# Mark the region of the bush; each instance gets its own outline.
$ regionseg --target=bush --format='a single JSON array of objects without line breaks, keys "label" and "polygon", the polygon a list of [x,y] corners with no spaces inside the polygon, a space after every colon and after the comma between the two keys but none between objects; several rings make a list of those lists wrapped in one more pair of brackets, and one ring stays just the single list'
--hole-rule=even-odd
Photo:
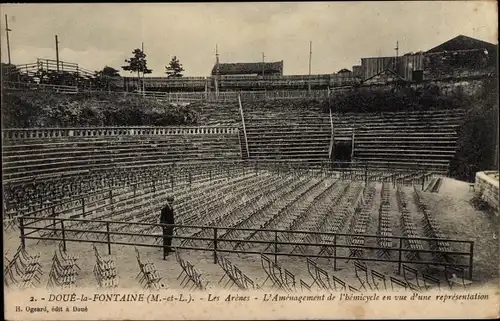
[{"label": "bush", "polygon": [[5,91],[3,97],[2,119],[4,128],[23,127],[23,128],[38,127],[121,126],[143,126],[196,125],[198,120],[199,108],[187,106],[179,106],[148,100],[135,96],[125,97],[121,95],[111,96],[107,93],[67,95],[58,95],[33,91],[29,92],[11,91]]}]

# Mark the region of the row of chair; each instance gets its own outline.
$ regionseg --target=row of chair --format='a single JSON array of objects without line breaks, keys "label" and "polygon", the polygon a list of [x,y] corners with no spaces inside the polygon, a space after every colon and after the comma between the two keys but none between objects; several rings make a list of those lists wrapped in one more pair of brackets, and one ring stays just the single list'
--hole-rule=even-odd
[{"label": "row of chair", "polygon": [[180,284],[182,288],[186,288],[190,283],[191,285],[189,289],[192,290],[196,289],[199,290],[207,290],[209,282],[204,279],[200,271],[193,266],[190,262],[181,258],[177,248],[175,251],[176,260],[179,265],[182,269],[180,274],[178,275],[177,279],[184,275],[184,277]]},{"label": "row of chair", "polygon": [[[263,196],[270,191],[274,191],[284,185],[292,182],[298,178],[286,178],[282,180],[276,180],[272,174],[269,178],[256,182],[255,185],[251,184],[245,194],[236,194],[234,198],[228,201],[225,206],[222,206],[213,210],[208,216],[206,225],[215,227],[218,226],[235,226],[243,220],[241,219],[246,217],[263,206]],[[202,229],[190,235],[197,237],[212,237],[212,231],[208,229]],[[181,243],[185,245],[189,244],[198,246],[202,243],[207,243],[200,240],[191,240],[187,239]]]},{"label": "row of chair", "polygon": [[313,283],[309,285],[303,281],[300,282],[301,286],[309,290],[314,286],[317,286],[319,289],[324,290],[343,291],[358,292],[359,290],[355,287],[346,283],[346,282],[333,275],[330,282],[330,276],[328,272],[322,268],[313,260],[309,258],[306,258],[306,262],[307,268],[309,274],[313,280]]},{"label": "row of chair", "polygon": [[[305,217],[301,225],[301,229],[305,226],[305,230],[312,231],[323,232],[328,231],[329,223],[336,213],[336,209],[350,190],[352,184],[346,184],[342,182],[338,182],[333,190],[323,198],[323,203],[316,205],[307,217]],[[295,234],[294,242],[299,243],[309,243],[324,242],[328,243],[332,241],[331,238],[321,238],[321,236],[309,234],[305,235]],[[300,244],[293,247],[291,253],[297,252],[304,253],[308,252],[309,246]],[[319,252],[329,251],[329,248],[325,245]]]},{"label": "row of chair", "polygon": [[49,288],[55,287],[63,289],[71,289],[76,287],[76,277],[81,269],[77,263],[78,257],[75,255],[67,254],[63,248],[63,242],[60,242],[56,248],[54,255],[52,259],[52,264],[47,285],[48,289]]},{"label": "row of chair", "polygon": [[228,280],[223,287],[226,288],[229,284],[231,289],[234,286],[241,290],[249,290],[258,289],[259,287],[253,280],[244,273],[227,258],[219,255],[217,258],[218,263],[224,272],[224,274],[217,284],[220,284],[227,275]]},{"label": "row of chair", "polygon": [[150,260],[142,261],[139,250],[134,246],[136,254],[136,258],[139,268],[139,272],[135,278],[139,282],[143,289],[154,290],[159,290],[163,288],[165,284],[161,283],[162,278],[156,268],[155,264]]},{"label": "row of chair", "polygon": [[357,247],[349,247],[349,257],[358,258],[363,256],[363,249],[356,246],[365,246],[365,238],[361,235],[366,233],[367,228],[371,219],[371,212],[374,199],[375,195],[375,188],[373,184],[368,184],[365,188],[362,195],[362,199],[355,210],[353,215],[348,229],[348,233],[357,234],[362,234],[357,236],[346,236],[346,242],[348,245],[352,245]]},{"label": "row of chair", "polygon": [[433,260],[438,262],[443,261],[452,261],[452,257],[446,252],[449,252],[451,248],[450,243],[446,241],[447,237],[442,231],[440,227],[428,205],[419,191],[415,189],[413,194],[415,203],[423,215],[422,222],[424,226],[424,232],[426,237],[434,239],[438,239],[433,241],[429,241],[430,248],[433,250],[438,251],[433,253]]},{"label": "row of chair", "polygon": [[282,267],[268,258],[266,255],[261,254],[261,264],[264,271],[266,275],[266,279],[264,281],[260,286],[262,289],[269,279],[272,283],[272,289],[290,292],[296,290],[296,280],[295,275],[285,268]]},{"label": "row of chair", "polygon": [[[325,179],[321,178],[322,179],[313,179],[305,183],[292,193],[286,195],[271,206],[267,210],[264,217],[259,222],[261,231],[251,233],[241,242],[235,244],[234,248],[241,248],[245,249],[258,244],[252,244],[245,242],[249,240],[259,240],[271,242],[275,239],[274,233],[269,231],[271,229],[280,229],[285,230],[293,219],[300,214],[302,210],[310,204],[310,200],[315,198],[325,187],[324,183]],[[267,249],[272,243],[267,244],[259,244],[260,248]]]},{"label": "row of chair", "polygon": [[92,244],[95,256],[96,261],[93,272],[98,284],[99,288],[109,289],[118,287],[119,283],[118,275],[115,264],[114,259],[110,256],[101,256],[95,244]]},{"label": "row of chair", "polygon": [[[260,198],[253,203],[244,207],[238,219],[232,227],[243,228],[252,228],[264,220],[267,212],[267,217],[271,217],[273,213],[269,210],[278,206],[283,207],[285,202],[284,198],[287,194],[290,200],[290,195],[297,195],[298,188],[309,180],[305,178],[293,178],[290,180],[284,180],[289,184],[279,183],[272,189],[260,195]],[[225,239],[243,239],[253,233],[250,231],[238,229],[231,229],[222,234],[219,239],[223,241]],[[221,242],[221,247],[230,247],[234,246],[232,241]]]},{"label": "row of chair", "polygon": [[388,249],[392,248],[392,235],[391,210],[391,203],[390,186],[383,182],[381,190],[381,198],[379,212],[378,229],[377,233],[379,237],[377,240],[378,246],[381,248],[377,250],[378,257],[384,257],[389,259],[391,257],[391,253]]},{"label": "row of chair", "polygon": [[411,216],[411,213],[407,206],[409,203],[406,194],[403,190],[400,185],[397,185],[396,197],[397,199],[400,215],[400,224],[403,235],[408,238],[405,240],[406,246],[410,251],[405,251],[405,256],[410,260],[420,259],[421,257],[418,251],[423,249],[423,245],[421,240],[413,239],[418,237],[416,226]]},{"label": "row of chair", "polygon": [[15,253],[12,259],[10,261],[5,257],[6,262],[4,270],[4,283],[7,289],[24,289],[36,287],[36,285],[40,283],[40,278],[43,273],[40,262],[40,253],[31,256],[21,245]]}]

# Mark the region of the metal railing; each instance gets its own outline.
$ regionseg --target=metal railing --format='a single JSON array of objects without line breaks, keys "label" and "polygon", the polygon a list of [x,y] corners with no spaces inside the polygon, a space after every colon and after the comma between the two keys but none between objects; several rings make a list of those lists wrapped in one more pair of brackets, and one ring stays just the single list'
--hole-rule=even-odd
[{"label": "metal railing", "polygon": [[[146,226],[159,229],[169,226],[176,228],[204,230],[210,230],[212,237],[204,237],[184,235],[172,235],[172,239],[206,241],[210,243],[204,247],[187,246],[183,243],[173,247],[180,249],[212,252],[214,263],[217,263],[218,252],[229,253],[260,254],[273,255],[276,263],[280,256],[325,258],[333,260],[334,269],[337,269],[338,260],[350,260],[394,263],[398,264],[398,273],[400,273],[403,264],[465,267],[469,274],[469,278],[472,280],[474,247],[474,241],[451,239],[437,239],[421,237],[384,236],[385,239],[396,240],[397,247],[384,247],[348,244],[347,239],[355,237],[362,237],[368,240],[376,240],[382,236],[377,235],[336,233],[271,229],[267,230],[243,228],[206,226],[198,225],[169,225],[154,223],[130,222],[124,222],[105,220],[92,220],[69,218],[32,218],[24,216],[19,218],[20,222],[20,236],[23,249],[26,245],[26,240],[45,240],[62,241],[65,251],[68,242],[89,243],[97,243],[106,244],[110,255],[112,254],[112,245],[138,246],[142,247],[163,248],[152,241],[147,243],[129,242],[122,240],[115,240],[113,236],[132,237],[140,237],[144,239],[157,240],[161,239],[163,235],[145,233],[114,231],[112,227],[119,225],[131,227]],[[447,242],[452,245],[450,249],[465,244],[466,250],[452,251],[443,251],[431,249],[419,249],[411,248],[406,244],[409,240],[417,240],[429,242]],[[225,238],[223,231],[246,231],[270,233],[274,236],[272,240],[261,240]],[[346,256],[341,249],[371,250],[375,251],[380,250],[397,253],[397,259],[385,257]],[[220,246],[221,243],[254,244],[268,244],[264,250],[241,250],[224,248]],[[411,259],[407,260],[403,258],[403,253],[413,252],[419,255],[424,253],[448,257],[445,261]],[[295,242],[283,241],[293,234],[308,235],[328,239],[328,241],[316,242]],[[319,248],[318,254],[286,252],[277,249],[283,246],[303,246]],[[66,228],[69,222],[84,224],[89,223],[100,223],[106,230],[94,230],[86,228]],[[90,235],[101,235],[90,239],[72,238],[71,233]],[[42,230],[52,231],[52,236],[34,236],[33,234]],[[45,227],[31,226],[36,222],[45,221],[51,221]],[[466,264],[458,262],[460,257],[464,257],[468,260]]]},{"label": "metal railing", "polygon": [[98,137],[121,136],[128,136],[179,135],[207,135],[238,134],[238,127],[218,126],[196,126],[170,127],[148,126],[104,126],[102,127],[77,127],[43,128],[16,128],[2,129],[2,138],[7,140],[12,139],[47,138],[74,137]]}]

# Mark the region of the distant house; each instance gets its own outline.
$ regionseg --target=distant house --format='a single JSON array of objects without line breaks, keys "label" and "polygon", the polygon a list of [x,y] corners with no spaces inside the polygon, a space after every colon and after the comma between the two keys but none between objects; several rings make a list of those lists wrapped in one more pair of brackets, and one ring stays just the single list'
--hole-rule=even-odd
[{"label": "distant house", "polygon": [[275,75],[276,76],[283,76],[283,60],[278,62],[272,62],[244,63],[221,63],[214,65],[211,74],[212,76],[219,75],[225,76],[238,75],[252,75],[256,76],[258,75],[262,76],[263,71],[265,76]]},{"label": "distant house", "polygon": [[497,45],[477,39],[462,35],[460,35],[447,41],[427,51],[426,53],[435,53],[448,51],[475,50],[481,49],[482,50],[487,49],[485,50],[493,52],[497,50]]},{"label": "distant house", "polygon": [[345,68],[342,69],[337,72],[339,74],[344,74],[348,73],[348,74],[352,73],[351,71]]},{"label": "distant house", "polygon": [[463,35],[459,35],[425,52],[424,69],[424,79],[431,79],[456,78],[474,77],[486,75],[496,70],[497,52],[497,45],[477,39],[469,37]]},{"label": "distant house", "polygon": [[360,65],[354,65],[352,68],[352,72],[354,77],[359,78],[363,78],[363,67]]},{"label": "distant house", "polygon": [[395,72],[404,79],[410,81],[414,80],[415,71],[419,71],[423,70],[423,63],[424,59],[422,53],[412,54],[411,53],[398,57],[379,57],[361,58],[362,78],[367,79],[385,70],[389,69]]},{"label": "distant house", "polygon": [[366,80],[374,76],[387,69],[391,70],[397,74],[403,79],[409,81],[418,81],[433,79],[440,79],[454,77],[461,77],[476,76],[487,73],[492,68],[496,66],[497,46],[493,44],[466,36],[460,35],[425,52],[407,53],[398,57],[380,57],[362,58],[361,61],[362,78]]}]

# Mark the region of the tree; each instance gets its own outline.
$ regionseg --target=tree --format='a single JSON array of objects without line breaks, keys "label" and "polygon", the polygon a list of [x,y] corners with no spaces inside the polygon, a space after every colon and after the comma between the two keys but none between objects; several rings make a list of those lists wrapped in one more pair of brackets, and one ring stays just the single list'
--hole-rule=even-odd
[{"label": "tree", "polygon": [[1,77],[3,81],[11,81],[15,82],[16,81],[20,81],[21,72],[20,71],[16,66],[17,65],[5,63],[1,62]]},{"label": "tree", "polygon": [[94,85],[99,88],[106,88],[110,89],[112,82],[113,78],[115,78],[120,77],[119,72],[119,70],[117,70],[111,67],[107,66],[105,66],[102,70],[98,71],[95,71],[94,76]]},{"label": "tree", "polygon": [[185,71],[182,65],[176,56],[174,56],[171,61],[170,61],[168,66],[164,67],[166,68],[166,73],[168,76],[168,78],[175,77],[181,77],[183,76],[182,72]]},{"label": "tree", "polygon": [[109,77],[120,77],[119,72],[119,70],[117,70],[111,67],[107,66],[105,66],[101,71],[97,71],[97,72],[100,76]]},{"label": "tree", "polygon": [[140,77],[140,73],[142,72],[144,78],[144,74],[149,74],[153,71],[149,69],[148,70],[147,65],[146,54],[140,49],[136,49],[132,52],[134,56],[130,58],[125,60],[125,62],[129,64],[121,67],[124,71],[128,71],[132,73],[136,71],[139,79]]}]

